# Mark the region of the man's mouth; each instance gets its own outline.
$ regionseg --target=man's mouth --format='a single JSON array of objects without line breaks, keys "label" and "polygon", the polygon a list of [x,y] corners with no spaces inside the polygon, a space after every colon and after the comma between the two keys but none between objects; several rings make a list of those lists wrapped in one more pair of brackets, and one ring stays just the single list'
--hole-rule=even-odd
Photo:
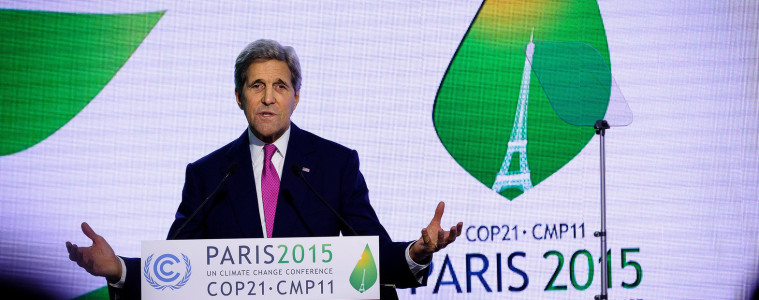
[{"label": "man's mouth", "polygon": [[274,112],[265,111],[264,112],[260,112],[258,115],[262,117],[267,118],[275,116],[276,114],[272,113]]}]

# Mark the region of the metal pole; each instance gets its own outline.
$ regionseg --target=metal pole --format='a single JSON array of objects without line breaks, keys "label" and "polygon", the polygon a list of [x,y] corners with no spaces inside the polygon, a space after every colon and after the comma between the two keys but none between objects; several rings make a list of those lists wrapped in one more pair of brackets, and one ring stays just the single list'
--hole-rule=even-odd
[{"label": "metal pole", "polygon": [[601,245],[601,294],[595,297],[596,300],[608,300],[608,294],[607,288],[608,284],[607,254],[606,227],[606,202],[605,179],[605,130],[611,128],[605,120],[598,120],[595,125],[596,132],[600,137],[600,180],[601,202],[601,231],[593,233],[595,236],[600,237]]}]

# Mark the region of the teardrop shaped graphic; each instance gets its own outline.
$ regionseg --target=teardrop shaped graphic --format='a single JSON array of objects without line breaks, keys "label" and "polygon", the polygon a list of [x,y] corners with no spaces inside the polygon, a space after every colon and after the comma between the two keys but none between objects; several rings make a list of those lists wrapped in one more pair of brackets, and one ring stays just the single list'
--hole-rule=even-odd
[{"label": "teardrop shaped graphic", "polygon": [[595,1],[484,1],[450,63],[438,90],[433,111],[433,122],[439,138],[451,156],[469,173],[488,188],[511,200],[537,185],[569,162],[581,151],[594,135],[593,127],[577,127],[565,123],[554,112],[526,58],[525,47],[532,39],[536,41],[577,41],[589,44],[599,51],[609,66],[609,51],[599,7]]},{"label": "teardrop shaped graphic", "polygon": [[84,108],[106,85],[128,59],[163,15],[165,11],[130,14],[87,14],[0,9],[0,38],[3,42],[0,52],[0,130],[0,156],[22,151],[42,141],[62,127]]},{"label": "teardrop shaped graphic", "polygon": [[361,293],[362,293],[371,288],[376,283],[378,274],[376,264],[372,254],[367,244],[350,276],[349,281],[352,287]]}]

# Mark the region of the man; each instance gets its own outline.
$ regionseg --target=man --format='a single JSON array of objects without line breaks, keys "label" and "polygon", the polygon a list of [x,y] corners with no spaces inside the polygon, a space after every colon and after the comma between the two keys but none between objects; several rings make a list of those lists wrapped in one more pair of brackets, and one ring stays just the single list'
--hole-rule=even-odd
[{"label": "man", "polygon": [[[415,242],[392,242],[369,203],[367,186],[359,169],[358,155],[355,151],[302,130],[289,121],[298,103],[301,78],[299,61],[293,49],[270,40],[259,40],[248,45],[238,56],[235,66],[235,93],[238,106],[243,110],[249,125],[247,129],[238,139],[191,164],[187,167],[183,198],[168,236],[183,239],[206,238],[256,238],[312,236],[336,236],[347,229],[316,197],[296,174],[297,170],[309,170],[302,175],[346,221],[360,235],[378,235],[380,240],[380,282],[394,284],[399,287],[411,287],[426,284],[427,270],[432,254],[452,243],[460,233],[463,226],[461,222],[446,232],[439,226],[445,203],[439,203],[432,221],[422,232],[422,236]],[[91,247],[80,247],[66,242],[70,259],[93,275],[106,277],[111,295],[118,294],[120,298],[140,298],[140,258],[121,258],[115,255],[108,243],[83,222],[82,231],[94,242]],[[217,195],[192,218],[188,218],[212,192],[234,164],[240,166],[223,185]]]}]

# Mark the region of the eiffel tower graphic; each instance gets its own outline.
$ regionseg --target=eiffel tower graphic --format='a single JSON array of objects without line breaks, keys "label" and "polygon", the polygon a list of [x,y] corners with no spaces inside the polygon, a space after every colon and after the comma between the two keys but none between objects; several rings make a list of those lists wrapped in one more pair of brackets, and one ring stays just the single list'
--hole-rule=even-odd
[{"label": "eiffel tower graphic", "polygon": [[[530,65],[534,51],[533,37],[534,31],[534,27],[527,48],[517,107],[513,126],[508,144],[507,151],[500,169],[492,186],[492,190],[499,193],[508,188],[518,188],[525,192],[533,187],[530,176],[530,171],[527,158],[527,141],[526,128],[531,70]],[[515,171],[509,171],[514,153],[519,153],[519,170]]]},{"label": "eiffel tower graphic", "polygon": [[365,291],[365,287],[364,283],[365,277],[366,269],[363,270],[363,275],[361,285],[359,291],[361,293],[363,293]]}]

